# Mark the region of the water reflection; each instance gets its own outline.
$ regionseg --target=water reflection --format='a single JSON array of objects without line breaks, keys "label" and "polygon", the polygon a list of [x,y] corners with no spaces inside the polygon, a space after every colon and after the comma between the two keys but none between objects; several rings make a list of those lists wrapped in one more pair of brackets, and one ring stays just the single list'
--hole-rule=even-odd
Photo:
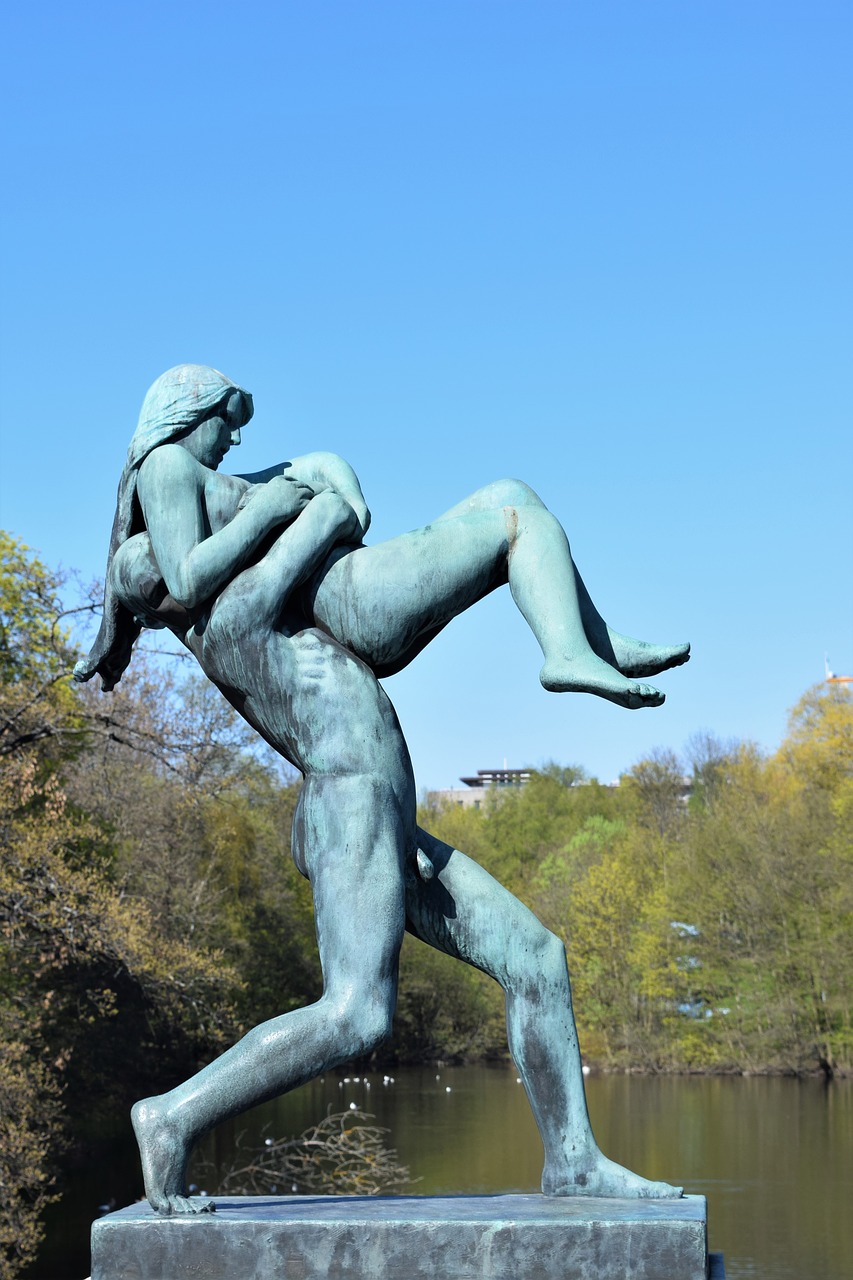
[{"label": "water reflection", "polygon": [[[853,1202],[853,1083],[758,1078],[605,1076],[586,1079],[593,1130],[607,1154],[648,1177],[673,1181],[709,1198],[710,1246],[725,1253],[728,1280],[804,1280],[850,1280],[853,1242],[849,1205]],[[523,1092],[511,1067],[398,1070],[393,1085],[383,1086],[381,1074],[345,1084],[337,1075],[313,1083],[293,1096],[257,1109],[250,1118],[255,1134],[269,1123],[275,1133],[300,1131],[328,1107],[337,1110],[355,1101],[388,1128],[401,1160],[421,1178],[415,1189],[421,1194],[537,1190],[542,1164],[542,1147]],[[226,1163],[235,1131],[250,1129],[246,1118],[208,1140],[207,1154]]]},{"label": "water reflection", "polygon": [[[649,1177],[667,1179],[708,1197],[711,1248],[725,1252],[728,1280],[849,1280],[853,1270],[853,1081],[822,1082],[791,1079],[615,1076],[587,1078],[589,1105],[595,1132],[606,1153]],[[342,1110],[354,1101],[391,1131],[391,1143],[419,1180],[412,1189],[419,1194],[536,1191],[542,1164],[541,1144],[522,1089],[511,1067],[397,1069],[394,1084],[383,1085],[381,1072],[344,1083],[342,1075],[329,1076],[221,1128],[205,1142],[202,1153],[227,1168],[237,1132],[260,1138],[267,1124],[276,1136],[299,1133],[329,1110]],[[137,1157],[128,1124],[121,1139],[91,1156],[91,1166],[76,1177],[69,1198],[52,1213],[49,1246],[31,1280],[78,1280],[87,1273],[86,1241],[96,1206],[113,1194],[125,1204],[141,1193]]]}]

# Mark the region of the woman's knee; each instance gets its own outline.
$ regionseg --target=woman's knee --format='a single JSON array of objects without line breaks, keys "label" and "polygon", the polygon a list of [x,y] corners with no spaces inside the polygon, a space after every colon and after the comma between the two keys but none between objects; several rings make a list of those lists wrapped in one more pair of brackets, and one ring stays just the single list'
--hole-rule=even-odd
[{"label": "woman's knee", "polygon": [[545,509],[545,505],[535,491],[524,482],[516,479],[509,478],[495,481],[488,487],[488,491],[494,502],[495,506],[504,507],[537,507]]},{"label": "woman's knee", "polygon": [[539,958],[543,971],[552,976],[560,978],[567,972],[567,956],[563,941],[556,935],[543,926],[538,945]]}]

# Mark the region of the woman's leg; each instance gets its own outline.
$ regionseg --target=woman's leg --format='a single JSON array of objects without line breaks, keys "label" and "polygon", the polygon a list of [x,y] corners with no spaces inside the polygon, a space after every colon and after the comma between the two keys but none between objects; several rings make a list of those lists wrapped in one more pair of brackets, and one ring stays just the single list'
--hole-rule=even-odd
[{"label": "woman's leg", "polygon": [[417,841],[434,869],[431,880],[408,879],[406,900],[408,928],[424,941],[483,970],[505,989],[509,1046],[527,1093],[546,1150],[542,1187],[545,1194],[674,1198],[682,1195],[681,1188],[645,1179],[606,1158],[595,1143],[588,1114],[565,952],[561,942],[542,925],[530,911],[476,863],[419,828]]},{"label": "woman's leg", "polygon": [[[638,679],[647,678],[684,663],[689,659],[690,649],[689,642],[671,646],[656,645],[624,635],[609,626],[595,606],[577,567],[573,560],[577,597],[585,634],[594,653],[626,676]],[[515,480],[500,480],[478,490],[442,516],[443,520],[474,511],[506,506],[547,508],[537,494],[523,482]]]},{"label": "woman's leg", "polygon": [[690,655],[690,642],[669,646],[657,645],[622,634],[609,626],[596,608],[575,564],[576,588],[585,631],[590,644],[596,654],[615,667],[624,675],[630,678],[647,678],[688,662]]},{"label": "woman's leg", "polygon": [[318,941],[325,989],[318,1003],[262,1023],[218,1059],[171,1092],[136,1103],[132,1115],[143,1164],[146,1195],[154,1209],[163,1214],[197,1212],[201,1206],[184,1196],[186,1168],[191,1150],[205,1133],[226,1119],[312,1079],[326,1069],[372,1049],[388,1035],[395,1006],[399,950],[404,929],[403,834],[397,798],[387,783],[374,775],[308,779],[302,791],[294,840],[313,886]]},{"label": "woman's leg", "polygon": [[340,557],[315,579],[311,598],[315,621],[381,675],[400,669],[445,623],[506,581],[515,600],[541,646],[545,660],[539,679],[548,690],[591,692],[629,708],[659,705],[665,699],[655,688],[624,677],[592,650],[585,632],[575,570],[565,533],[555,518],[537,501],[526,500],[531,491],[515,482],[507,482],[526,501],[497,505],[499,498],[507,495],[499,484],[490,488],[495,505],[472,498],[430,525],[373,547],[358,549]]}]

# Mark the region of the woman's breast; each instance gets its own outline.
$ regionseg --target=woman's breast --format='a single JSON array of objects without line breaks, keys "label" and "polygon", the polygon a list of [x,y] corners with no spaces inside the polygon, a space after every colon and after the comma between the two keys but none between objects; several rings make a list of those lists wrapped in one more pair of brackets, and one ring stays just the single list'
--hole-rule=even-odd
[{"label": "woman's breast", "polygon": [[218,532],[234,519],[241,498],[250,486],[248,482],[237,477],[210,471],[205,475],[204,488],[204,502],[211,533]]}]

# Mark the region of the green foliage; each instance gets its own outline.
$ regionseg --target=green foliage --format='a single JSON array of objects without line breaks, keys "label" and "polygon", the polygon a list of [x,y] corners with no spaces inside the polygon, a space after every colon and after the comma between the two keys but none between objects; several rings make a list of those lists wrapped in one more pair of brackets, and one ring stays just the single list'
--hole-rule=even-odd
[{"label": "green foliage", "polygon": [[0,1004],[0,1031],[2,1050],[0,1057],[0,1280],[12,1280],[21,1268],[34,1260],[42,1237],[40,1218],[45,1206],[58,1197],[53,1185],[50,1149],[58,1118],[57,1086],[49,1072],[34,1058],[30,1048],[20,1036],[31,1033],[31,1026],[25,1031],[20,1018],[8,1004]]},{"label": "green foliage", "polygon": [[[11,1277],[34,1255],[41,1234],[40,1215],[53,1193],[63,1151],[73,1147],[72,1119],[83,1113],[90,1122],[125,1110],[136,1095],[196,1068],[236,1033],[230,992],[239,982],[223,955],[180,938],[166,938],[150,908],[119,881],[123,850],[92,799],[99,794],[105,773],[90,768],[91,789],[70,786],[85,776],[94,744],[130,750],[120,723],[93,714],[66,679],[74,654],[60,625],[59,583],[25,548],[4,536],[0,604],[0,955],[0,1179],[0,1274]],[[148,791],[169,750],[152,729],[150,715],[146,732],[135,734],[136,754],[148,761]]]},{"label": "green foliage", "polygon": [[0,530],[0,683],[4,686],[40,686],[67,673],[63,647],[68,637],[58,626],[57,619],[62,613],[58,600],[60,579],[49,571],[25,545]]},{"label": "green foliage", "polygon": [[570,838],[562,850],[546,855],[540,864],[532,885],[532,900],[538,916],[567,943],[568,922],[579,898],[578,886],[593,866],[601,864],[627,829],[624,820],[605,817],[601,814],[592,814]]},{"label": "green foliage", "polygon": [[63,611],[58,598],[63,579],[53,573],[23,544],[0,529],[0,757],[36,748],[53,758],[57,741],[74,741],[79,735],[83,724],[70,685],[71,668],[75,657],[67,628],[62,625]]},{"label": "green foliage", "polygon": [[95,845],[92,822],[72,812],[56,776],[40,783],[33,760],[5,768],[0,789],[0,943],[4,960],[0,996],[15,1008],[37,1010],[41,1029],[29,1039],[77,1089],[94,1088],[100,1099],[117,1091],[126,1098],[126,1070],[118,1070],[131,1042],[138,1050],[131,1062],[157,1061],[159,1069],[181,1069],[233,1031],[225,999],[222,958],[173,940],[167,951],[145,904],[128,896],[109,880],[97,858],[87,866],[80,852]]},{"label": "green foliage", "polygon": [[481,810],[437,804],[423,809],[419,819],[433,834],[476,859],[494,876],[525,901],[530,901],[533,883],[543,862],[551,856],[559,855],[588,818],[598,815],[616,819],[624,806],[623,800],[611,789],[586,780],[581,768],[549,765],[542,771],[532,771],[529,783],[522,788],[494,787]]},{"label": "green foliage", "polygon": [[250,1025],[317,1000],[323,988],[315,937],[310,884],[297,872],[290,853],[291,826],[301,784],[297,782],[281,783],[269,774],[255,769],[235,787],[207,803],[204,810],[205,840],[213,858],[208,892],[218,908],[212,918],[218,940],[237,965],[245,985],[238,1005],[244,1025]]},{"label": "green foliage", "polygon": [[402,949],[398,999],[393,1038],[387,1050],[395,1061],[415,1063],[440,1060],[470,1061],[506,1054],[506,1034],[502,993],[497,985],[483,974],[407,936]]},{"label": "green foliage", "polygon": [[853,775],[853,700],[834,691],[812,690],[794,713],[791,734],[774,757],[766,760],[746,748],[727,771],[726,783],[712,804],[691,823],[684,849],[685,890],[695,901],[694,917],[702,932],[698,953],[705,975],[709,1011],[707,1037],[723,1060],[733,1065],[799,1070],[823,1063],[826,1070],[853,1067],[850,1032],[853,919],[849,817],[845,802]]},{"label": "green foliage", "polygon": [[811,786],[833,793],[850,784],[853,774],[853,697],[848,686],[824,686],[814,687],[807,691],[792,710],[789,719],[788,735],[778,754],[778,759]]},{"label": "green foliage", "polygon": [[588,1058],[604,1064],[652,1069],[852,1070],[851,975],[853,964],[853,700],[847,691],[829,686],[810,690],[793,710],[788,737],[773,758],[700,733],[687,744],[692,776],[672,752],[658,752],[634,766],[615,790],[588,783],[564,786],[550,769],[519,791],[499,792],[480,810],[433,808],[423,819],[439,836],[473,854],[526,900],[567,946],[582,1045]]}]

